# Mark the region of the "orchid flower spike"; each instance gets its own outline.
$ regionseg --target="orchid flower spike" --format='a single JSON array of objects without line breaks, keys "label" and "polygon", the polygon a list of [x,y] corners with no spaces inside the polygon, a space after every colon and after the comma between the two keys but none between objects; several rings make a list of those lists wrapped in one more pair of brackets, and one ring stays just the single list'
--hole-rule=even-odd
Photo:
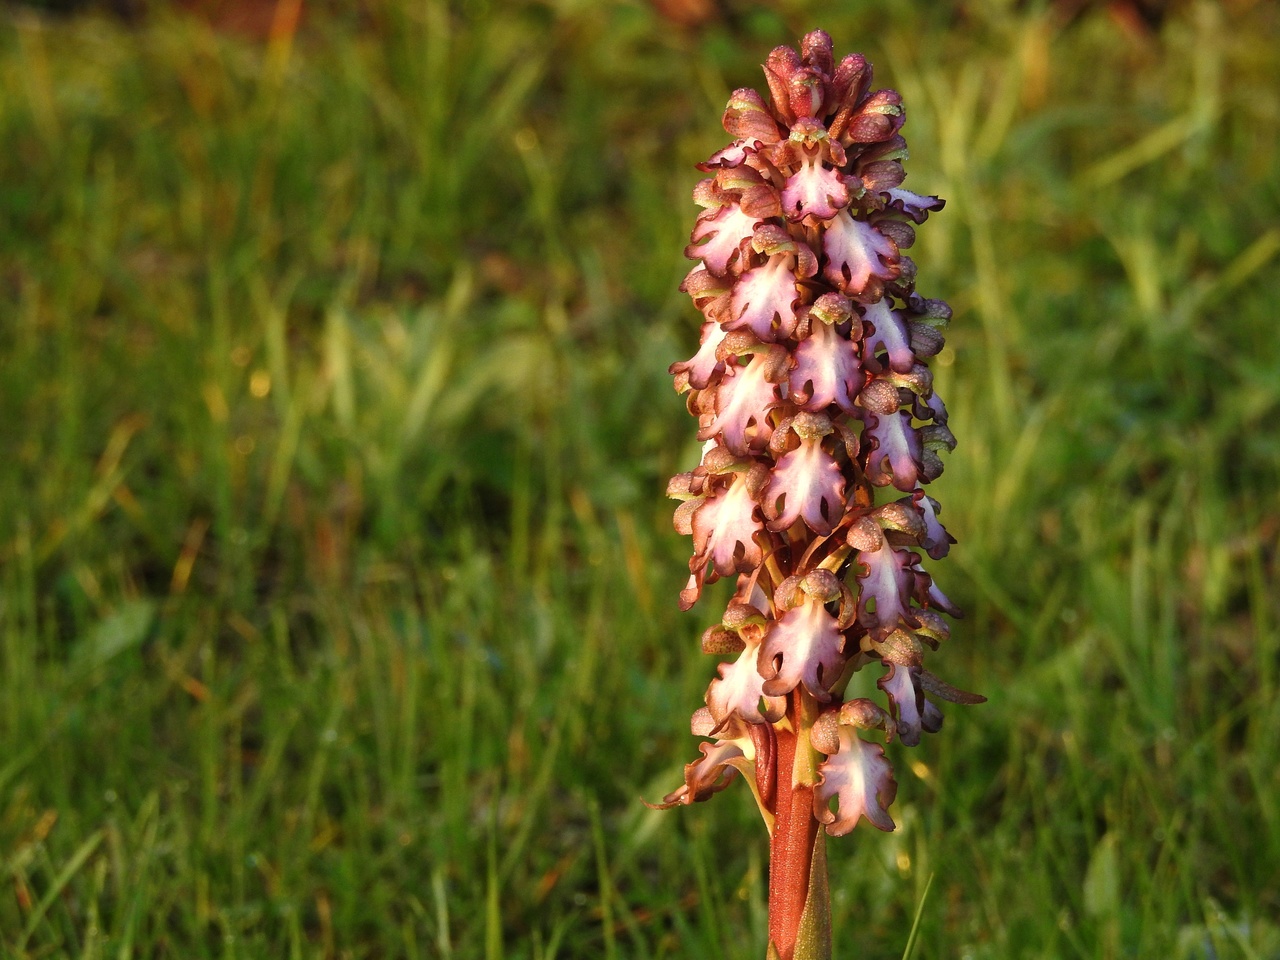
[{"label": "orchid flower spike", "polygon": [[[733,92],[722,121],[733,141],[699,166],[708,175],[693,192],[701,212],[685,254],[697,263],[681,285],[703,316],[700,349],[670,369],[705,442],[700,464],[671,481],[676,529],[694,540],[689,577],[679,603],[689,610],[709,582],[732,576],[738,586],[723,616],[703,634],[704,651],[725,657],[692,719],[693,733],[706,738],[683,783],[657,807],[672,807],[709,799],[741,773],[752,789],[771,836],[769,957],[798,960],[829,955],[830,936],[823,836],[849,834],[862,820],[883,831],[895,829],[889,810],[898,790],[883,742],[912,747],[943,724],[937,700],[976,704],[984,698],[956,689],[926,670],[925,655],[949,635],[941,614],[961,615],[921,565],[945,557],[953,540],[939,521],[940,507],[922,488],[942,473],[941,451],[955,445],[927,361],[939,352],[951,311],[945,302],[916,294],[916,267],[906,253],[921,225],[944,201],[904,189],[904,107],[896,91],[872,89],[872,66],[856,53],[835,63],[830,36],[815,30],[796,49],[778,47],[763,66],[771,100],[748,88]],[[863,667],[877,670],[881,700],[843,698],[850,677]]]}]

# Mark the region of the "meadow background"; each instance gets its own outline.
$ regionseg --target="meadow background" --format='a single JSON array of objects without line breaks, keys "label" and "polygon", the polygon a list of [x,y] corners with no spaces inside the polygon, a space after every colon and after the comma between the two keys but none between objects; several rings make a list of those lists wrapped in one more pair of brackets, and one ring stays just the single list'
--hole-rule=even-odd
[{"label": "meadow background", "polygon": [[665,371],[693,351],[698,315],[680,292],[696,163],[725,141],[718,120],[731,88],[758,84],[767,50],[820,25],[906,96],[909,187],[948,199],[915,244],[922,294],[949,298],[956,315],[937,374],[959,444],[933,491],[959,544],[933,571],[966,612],[937,669],[991,702],[948,712],[946,729],[914,751],[890,748],[900,781],[894,835],[863,828],[830,848],[840,958],[1280,958],[1280,80],[1280,11],[1266,0],[1174,3],[1152,28],[1090,4],[729,2],[703,26],[684,29],[638,0],[426,0],[297,8],[283,0],[263,36],[221,29],[158,4],[136,21],[0,7],[0,956],[18,958],[757,958],[763,953],[766,847],[748,791],[735,788],[692,810],[647,811],[697,752],[686,723],[715,667],[696,644],[710,610],[676,611],[689,546],[672,531],[664,481],[696,458],[692,424]]}]

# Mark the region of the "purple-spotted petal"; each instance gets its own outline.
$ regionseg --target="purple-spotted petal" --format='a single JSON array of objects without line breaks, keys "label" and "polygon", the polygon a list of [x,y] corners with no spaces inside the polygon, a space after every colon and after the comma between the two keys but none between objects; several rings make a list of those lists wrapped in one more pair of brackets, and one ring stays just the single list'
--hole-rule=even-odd
[{"label": "purple-spotted petal", "polygon": [[751,494],[746,473],[737,473],[727,488],[717,492],[704,501],[693,514],[691,525],[695,548],[691,569],[702,569],[709,561],[718,577],[755,569],[763,560],[760,547],[753,536],[763,528],[757,514],[757,504]]},{"label": "purple-spotted petal", "polygon": [[[800,445],[782,457],[773,469],[763,502],[770,529],[785,530],[799,519],[803,519],[810,529],[822,536],[829,535],[833,525],[843,515],[845,479],[835,459],[823,449],[821,438],[802,440]],[[777,507],[780,499],[783,507]]]},{"label": "purple-spotted petal", "polygon": [[917,490],[917,505],[924,518],[926,531],[922,545],[930,557],[936,560],[946,556],[949,551],[949,546],[957,541],[947,531],[938,519],[939,506],[936,501]]},{"label": "purple-spotted petal", "polygon": [[[864,816],[871,824],[886,832],[894,830],[895,825],[886,809],[895,800],[897,785],[882,746],[862,740],[851,727],[840,725],[838,729],[839,750],[818,766],[819,780],[814,793],[815,815],[826,827],[827,834],[841,837],[851,831]],[[838,803],[833,812],[829,805],[833,799]]]},{"label": "purple-spotted petal", "polygon": [[927,218],[929,212],[940,210],[945,205],[945,201],[938,197],[921,195],[900,188],[885,190],[889,197],[889,207],[906,215],[917,224],[923,223]]},{"label": "purple-spotted petal", "polygon": [[865,290],[874,278],[885,281],[894,279],[899,274],[897,246],[868,223],[854,219],[846,208],[838,212],[828,225],[823,237],[823,247],[828,259],[825,276],[847,295],[855,298]]},{"label": "purple-spotted petal", "polygon": [[862,386],[863,376],[856,343],[840,334],[834,326],[820,321],[811,322],[809,336],[800,342],[794,351],[795,366],[791,372],[790,383],[792,399],[808,411],[821,412],[833,403],[847,414],[854,415],[856,410],[854,398]]},{"label": "purple-spotted petal", "polygon": [[746,367],[736,366],[725,369],[726,376],[716,389],[714,418],[699,434],[699,439],[708,440],[720,434],[726,449],[738,456],[764,449],[772,432],[767,415],[770,409],[781,401],[777,384],[766,378],[772,367],[773,360],[765,353],[755,353]]},{"label": "purple-spotted petal", "polygon": [[715,177],[707,177],[694,186],[692,197],[695,203],[707,210],[719,209],[733,202],[733,197],[725,193]]},{"label": "purple-spotted petal", "polygon": [[724,322],[727,329],[750,329],[761,341],[773,341],[785,339],[795,327],[796,317],[794,306],[797,298],[796,281],[792,268],[795,259],[792,254],[784,252],[770,257],[767,263],[744,272],[734,287],[730,303],[729,318]]},{"label": "purple-spotted petal", "polygon": [[692,233],[692,243],[685,248],[685,256],[691,259],[701,259],[707,270],[715,275],[723,275],[741,255],[741,244],[753,235],[756,226],[762,222],[762,218],[751,216],[744,212],[739,204],[733,203],[713,211],[709,209],[699,217]]},{"label": "purple-spotted petal", "polygon": [[866,476],[875,486],[893,485],[904,492],[911,492],[917,487],[921,470],[921,444],[908,412],[901,411],[891,414],[867,414],[866,434],[873,440],[868,457]]},{"label": "purple-spotted petal", "polygon": [[862,626],[869,631],[874,639],[879,640],[898,627],[901,621],[911,626],[917,623],[911,611],[910,601],[917,582],[912,565],[915,556],[908,551],[896,550],[882,536],[878,549],[858,551],[857,561],[867,569],[857,574],[859,585],[859,620]]},{"label": "purple-spotted petal", "polygon": [[831,37],[824,31],[819,29],[810,32],[802,38],[801,43],[802,61],[828,76],[834,71],[833,43]]},{"label": "purple-spotted petal", "polygon": [[790,103],[790,79],[803,65],[799,54],[791,48],[784,45],[774,48],[763,65],[763,69],[774,107],[788,124],[795,120]]},{"label": "purple-spotted petal", "polygon": [[910,747],[917,746],[921,737],[925,700],[920,684],[920,667],[888,662],[886,674],[878,680],[877,685],[887,694],[891,713],[897,725],[897,734],[903,744]]},{"label": "purple-spotted petal", "polygon": [[830,134],[833,139],[839,139],[856,111],[857,106],[862,100],[872,80],[873,70],[862,54],[850,54],[845,56],[837,66],[833,75],[834,101],[840,104],[835,118],[830,126]]},{"label": "purple-spotted petal", "polygon": [[704,162],[697,165],[698,169],[705,171],[739,166],[746,162],[747,158],[757,152],[762,144],[759,139],[749,138],[735,140],[730,144],[713,154]]},{"label": "purple-spotted petal", "polygon": [[697,353],[690,360],[673,364],[667,371],[673,375],[687,374],[689,384],[698,390],[706,388],[714,374],[723,370],[723,363],[717,359],[716,352],[726,333],[719,324],[710,321],[703,324],[701,335],[701,344]]},{"label": "purple-spotted petal", "polygon": [[855,172],[868,194],[886,194],[901,183],[905,176],[901,162],[895,159],[885,160],[870,160],[863,154]]},{"label": "purple-spotted petal", "polygon": [[874,331],[867,336],[866,345],[867,356],[874,356],[882,349],[887,352],[891,369],[899,373],[909,372],[916,361],[911,349],[907,326],[899,312],[892,309],[887,297],[874,303],[863,306],[863,319],[874,327]]},{"label": "purple-spotted petal", "polygon": [[905,121],[900,95],[895,90],[883,89],[875,92],[859,105],[857,113],[850,119],[846,133],[840,137],[841,143],[876,143],[889,140],[895,136]]},{"label": "purple-spotted petal", "polygon": [[788,178],[782,192],[782,206],[788,219],[798,221],[809,215],[823,221],[832,219],[840,209],[849,203],[849,192],[839,172],[824,165],[818,156],[806,158],[803,166]]},{"label": "purple-spotted petal", "polygon": [[821,115],[826,91],[826,84],[823,76],[817,69],[805,68],[793,74],[789,79],[788,86],[789,102],[792,115],[799,119]]},{"label": "purple-spotted petal", "polygon": [[842,654],[844,639],[835,620],[820,599],[806,597],[804,602],[788,611],[772,625],[759,652],[758,672],[765,679],[761,691],[768,696],[783,696],[801,684],[820,702],[831,700],[827,688],[839,675],[845,663]]},{"label": "purple-spotted petal", "polygon": [[757,667],[760,644],[748,644],[733,663],[723,662],[718,666],[719,678],[712,681],[706,693],[707,706],[717,725],[727,724],[734,715],[750,723],[763,723],[766,718],[760,709],[764,680]]}]

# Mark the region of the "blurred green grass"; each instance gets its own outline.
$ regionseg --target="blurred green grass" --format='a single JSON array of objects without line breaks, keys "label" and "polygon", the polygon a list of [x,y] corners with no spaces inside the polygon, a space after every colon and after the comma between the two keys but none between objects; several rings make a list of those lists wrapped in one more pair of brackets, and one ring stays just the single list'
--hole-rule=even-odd
[{"label": "blurred green grass", "polygon": [[0,858],[0,953],[17,957],[754,957],[764,941],[764,838],[744,790],[691,810],[657,815],[638,804],[671,788],[695,748],[685,725],[714,666],[695,652],[705,617],[674,610],[687,546],[671,530],[663,483],[694,457],[693,431],[664,369],[693,348],[697,316],[679,293],[696,162],[722,143],[717,121],[730,89],[755,84],[766,50],[820,24],[843,50],[864,50],[909,104],[910,187],[949,199],[914,247],[924,294],[950,298],[957,314],[937,375],[960,443],[935,493],[960,544],[934,572],[968,612],[946,656],[948,677],[990,696],[914,752],[899,751],[898,833],[861,832],[831,847],[838,955],[899,958],[928,879],[914,957],[1280,958],[1280,432],[1280,163],[1280,15],[1269,3],[1180,4],[1155,36],[1128,35],[1099,12],[1064,23],[1055,8],[979,0],[942,16],[927,2],[841,8],[795,0],[690,35],[635,2],[390,3],[365,24],[316,16],[299,35],[256,46],[160,11],[132,30],[102,18],[0,14]]}]

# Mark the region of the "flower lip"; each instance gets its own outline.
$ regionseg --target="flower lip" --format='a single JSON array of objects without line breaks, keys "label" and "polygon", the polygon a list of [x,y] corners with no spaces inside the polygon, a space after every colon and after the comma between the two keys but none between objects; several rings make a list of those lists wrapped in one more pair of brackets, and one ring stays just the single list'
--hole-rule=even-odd
[{"label": "flower lip", "polygon": [[722,168],[739,166],[746,162],[749,157],[757,153],[763,148],[764,144],[759,138],[739,138],[715,153],[705,161],[697,165],[697,169],[708,172]]},{"label": "flower lip", "polygon": [[838,171],[821,162],[818,151],[807,152],[803,163],[797,171],[788,178],[781,195],[781,207],[790,221],[799,221],[809,217],[825,222],[834,218],[838,210],[848,205],[850,198],[849,191]]},{"label": "flower lip", "polygon": [[752,486],[744,475],[737,475],[727,488],[718,491],[703,501],[692,513],[690,525],[697,551],[691,560],[691,571],[703,568],[709,563],[717,576],[726,576],[755,569],[764,559],[755,535],[763,526],[757,515],[758,506],[752,494]]},{"label": "flower lip", "polygon": [[737,202],[716,208],[709,209],[698,219],[684,252],[687,258],[701,261],[709,273],[716,276],[722,276],[741,260],[743,243],[751,239],[762,218],[746,213]]},{"label": "flower lip", "polygon": [[883,282],[897,278],[901,271],[898,248],[892,240],[883,236],[872,224],[853,218],[847,207],[840,210],[827,227],[823,237],[823,250],[828,260],[824,273],[827,279],[843,293],[852,298],[879,301]]},{"label": "flower lip", "polygon": [[776,531],[789,529],[797,520],[803,520],[806,526],[821,536],[829,534],[843,512],[846,482],[837,462],[821,445],[823,434],[816,426],[807,437],[803,436],[800,445],[782,456],[772,473],[764,501],[764,512],[769,521],[769,529]]},{"label": "flower lip", "polygon": [[783,616],[772,624],[759,651],[758,672],[763,679],[762,694],[770,696],[783,696],[801,685],[819,702],[829,702],[832,697],[828,689],[839,677],[845,662],[843,654],[845,639],[835,618],[825,608],[823,600],[806,595],[805,601],[785,612]]},{"label": "flower lip", "polygon": [[734,374],[721,381],[715,392],[714,415],[699,432],[699,439],[709,440],[719,436],[729,451],[740,456],[763,449],[767,444],[773,429],[769,419],[769,412],[783,401],[776,382],[770,379],[771,375],[786,375],[786,366],[779,368],[776,360],[767,353],[756,353],[745,367],[734,368]]},{"label": "flower lip", "polygon": [[[815,817],[826,826],[827,834],[838,836],[849,834],[863,817],[883,831],[892,831],[896,826],[886,810],[896,797],[897,785],[882,746],[863,740],[850,726],[840,725],[837,730],[839,749],[819,766],[819,782],[814,792]],[[837,809],[833,812],[829,806],[831,799],[837,800]]]},{"label": "flower lip", "polygon": [[[799,298],[796,283],[796,269],[793,265],[798,259],[800,272],[811,276],[816,269],[817,260],[807,246],[789,240],[785,243],[780,242],[771,250],[767,262],[744,272],[729,294],[729,318],[725,324],[728,329],[750,329],[759,339],[773,341],[784,340],[791,335],[797,322],[796,305]],[[773,242],[757,228],[757,241],[761,247]]]},{"label": "flower lip", "polygon": [[816,303],[808,316],[819,315],[819,322],[810,324],[808,336],[800,342],[793,354],[794,364],[790,376],[790,387],[793,401],[812,411],[823,411],[835,403],[846,415],[855,416],[857,411],[854,398],[862,385],[864,378],[856,340],[841,335],[830,322],[822,322]]}]

